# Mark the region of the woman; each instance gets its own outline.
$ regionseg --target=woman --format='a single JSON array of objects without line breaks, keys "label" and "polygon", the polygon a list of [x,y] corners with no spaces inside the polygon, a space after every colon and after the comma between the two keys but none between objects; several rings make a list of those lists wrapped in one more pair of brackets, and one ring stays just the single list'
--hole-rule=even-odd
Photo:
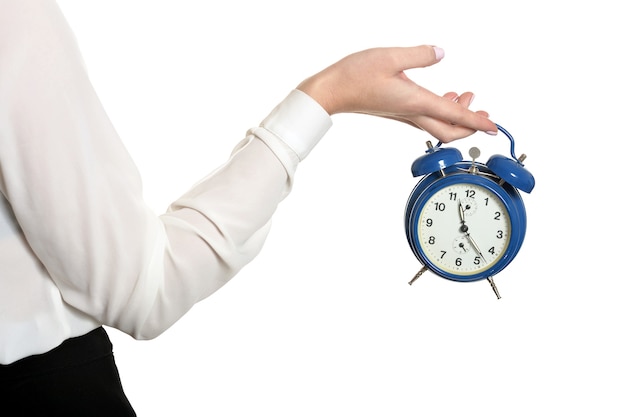
[{"label": "woman", "polygon": [[473,93],[436,95],[408,80],[403,70],[434,65],[444,57],[443,49],[431,46],[369,49],[350,55],[302,82],[235,146],[230,159],[180,197],[160,216],[153,214],[142,199],[140,176],[93,90],[72,33],[54,0],[0,0],[0,396],[5,404],[13,404],[24,415],[135,415],[123,392],[104,325],[117,328],[139,339],[154,338],[168,328],[196,303],[214,292],[257,255],[269,230],[270,220],[279,202],[289,194],[295,169],[331,126],[331,115],[350,112],[381,116],[413,125],[446,142],[465,137],[479,130],[494,134],[498,130],[485,112],[468,110]]}]

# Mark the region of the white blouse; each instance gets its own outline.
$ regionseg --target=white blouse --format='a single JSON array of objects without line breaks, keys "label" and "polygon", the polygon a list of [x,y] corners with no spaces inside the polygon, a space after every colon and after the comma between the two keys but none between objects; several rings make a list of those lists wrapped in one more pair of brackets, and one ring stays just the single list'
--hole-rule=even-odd
[{"label": "white blouse", "polygon": [[331,126],[331,118],[317,102],[298,90],[292,91],[258,127],[251,129],[227,162],[189,189],[159,217],[143,201],[140,174],[107,116],[87,76],[77,44],[59,7],[53,0],[0,0],[0,364],[8,364],[26,356],[46,352],[70,337],[81,335],[103,324],[117,328],[139,339],[157,337],[190,309],[193,304],[213,293],[257,255],[268,233],[271,218],[279,202],[288,194],[296,167]]}]

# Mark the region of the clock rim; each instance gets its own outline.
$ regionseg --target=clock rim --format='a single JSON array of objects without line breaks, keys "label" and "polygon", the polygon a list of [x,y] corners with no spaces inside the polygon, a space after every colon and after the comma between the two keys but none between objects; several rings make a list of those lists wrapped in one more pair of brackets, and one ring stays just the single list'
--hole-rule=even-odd
[{"label": "clock rim", "polygon": [[[500,272],[509,265],[518,253],[525,237],[527,222],[525,207],[519,191],[508,183],[500,185],[494,180],[486,176],[478,174],[471,174],[465,171],[470,164],[450,167],[444,171],[445,177],[439,172],[428,174],[420,180],[411,193],[405,209],[405,230],[409,244],[414,254],[422,264],[438,276],[454,281],[467,282],[475,281],[492,277]],[[426,256],[417,239],[417,220],[424,205],[435,193],[448,186],[460,183],[466,183],[483,187],[494,193],[502,202],[509,215],[511,226],[509,243],[503,254],[492,267],[474,274],[462,275],[443,270],[436,265]],[[475,164],[480,165],[481,173],[493,174],[484,164]]]}]

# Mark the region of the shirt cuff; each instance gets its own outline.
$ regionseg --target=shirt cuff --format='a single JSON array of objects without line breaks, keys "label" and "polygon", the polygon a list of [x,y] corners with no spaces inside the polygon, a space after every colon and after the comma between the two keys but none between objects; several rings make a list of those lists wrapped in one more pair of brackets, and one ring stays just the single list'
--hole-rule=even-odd
[{"label": "shirt cuff", "polygon": [[260,128],[268,131],[294,151],[300,162],[304,159],[332,126],[331,118],[321,105],[305,93],[299,90],[293,90],[261,123]]}]

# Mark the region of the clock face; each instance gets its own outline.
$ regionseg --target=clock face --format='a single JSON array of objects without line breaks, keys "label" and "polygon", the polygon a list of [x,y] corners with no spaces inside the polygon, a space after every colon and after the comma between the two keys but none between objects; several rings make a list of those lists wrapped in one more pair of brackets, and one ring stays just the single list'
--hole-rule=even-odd
[{"label": "clock face", "polygon": [[494,192],[480,185],[471,183],[453,183],[438,190],[421,205],[422,209],[416,220],[416,238],[425,258],[431,265],[447,274],[459,276],[467,276],[479,274],[488,270],[500,260],[509,246],[511,239],[511,221],[509,213],[503,201]]}]

